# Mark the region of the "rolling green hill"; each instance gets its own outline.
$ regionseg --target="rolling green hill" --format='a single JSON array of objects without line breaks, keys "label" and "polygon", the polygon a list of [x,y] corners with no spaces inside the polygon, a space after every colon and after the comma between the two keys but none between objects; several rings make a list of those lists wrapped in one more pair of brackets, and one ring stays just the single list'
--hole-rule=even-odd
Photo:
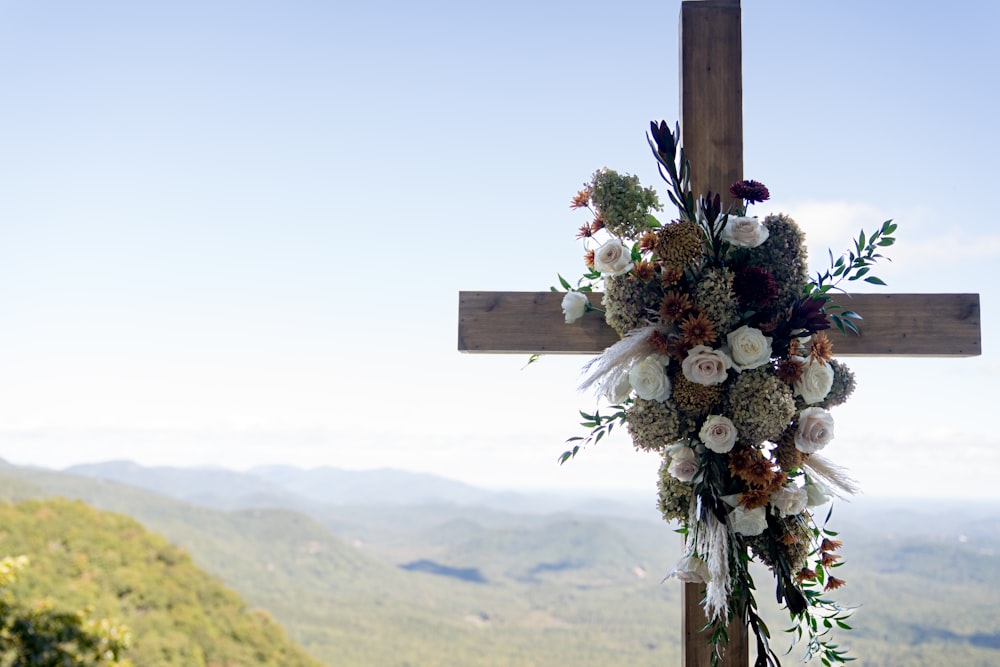
[{"label": "rolling green hill", "polygon": [[48,601],[57,609],[71,610],[89,608],[95,617],[116,619],[130,627],[134,643],[127,656],[136,666],[221,667],[260,665],[311,667],[319,664],[286,637],[281,629],[265,612],[249,610],[242,598],[196,567],[185,552],[147,531],[133,519],[117,514],[97,511],[81,502],[50,499],[0,504],[0,553],[27,556],[31,564],[9,589],[21,601]]},{"label": "rolling green hill", "polygon": [[[679,585],[661,581],[679,552],[677,537],[663,523],[610,517],[510,512],[456,504],[412,506],[309,505],[303,508],[265,508],[223,512],[171,499],[117,483],[40,470],[0,466],[0,497],[64,495],[130,514],[189,550],[195,562],[233,586],[253,605],[267,609],[309,652],[330,665],[468,667],[491,666],[648,666],[679,663]],[[993,566],[1000,549],[1000,510],[985,505],[859,502],[840,506],[833,520],[844,536],[846,565],[838,574],[849,582],[837,597],[844,603],[864,602],[856,614],[855,631],[837,635],[865,667],[900,667],[953,664],[981,667],[1000,665],[1000,571]],[[758,598],[781,650],[787,618],[772,609],[773,585],[765,576],[759,581]],[[213,501],[228,502],[225,487],[213,489]]]}]

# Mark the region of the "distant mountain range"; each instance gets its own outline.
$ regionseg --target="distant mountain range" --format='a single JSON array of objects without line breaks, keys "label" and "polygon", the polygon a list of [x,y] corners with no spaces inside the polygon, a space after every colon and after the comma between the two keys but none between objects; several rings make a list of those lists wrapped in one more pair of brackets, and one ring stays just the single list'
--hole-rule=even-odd
[{"label": "distant mountain range", "polygon": [[[278,465],[241,472],[213,469],[149,468],[126,462],[112,462],[56,471],[0,464],[0,501],[59,496],[80,499],[97,507],[129,514],[190,552],[195,562],[240,592],[253,605],[268,610],[311,654],[330,665],[459,667],[659,665],[679,662],[679,586],[663,579],[680,552],[679,538],[646,504],[607,499],[491,492],[437,477],[389,470],[357,472],[327,468],[307,471]],[[1000,665],[1000,571],[994,565],[1000,550],[1000,508],[991,503],[863,499],[837,505],[830,525],[841,532],[845,565],[837,574],[849,582],[837,598],[863,604],[852,631],[837,636],[868,667],[950,664],[979,667]],[[773,581],[762,575],[756,596],[781,648],[787,620],[773,605]]]},{"label": "distant mountain range", "polygon": [[391,469],[357,471],[328,467],[308,469],[277,465],[255,467],[245,472],[216,468],[145,467],[129,461],[113,461],[68,467],[66,473],[120,482],[186,501],[220,509],[279,506],[306,509],[321,505],[407,506],[432,505],[453,505],[469,507],[484,507],[512,512],[543,513],[566,511],[587,515],[610,515],[657,520],[653,495],[642,501],[637,493],[635,498],[590,496],[578,493],[523,493],[487,490],[435,475]]}]

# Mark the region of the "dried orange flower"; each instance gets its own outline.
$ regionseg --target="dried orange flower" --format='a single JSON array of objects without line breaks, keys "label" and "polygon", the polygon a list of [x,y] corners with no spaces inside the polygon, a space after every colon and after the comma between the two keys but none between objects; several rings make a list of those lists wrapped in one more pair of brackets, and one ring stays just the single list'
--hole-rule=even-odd
[{"label": "dried orange flower", "polygon": [[649,336],[649,341],[655,352],[662,355],[672,356],[674,347],[674,342],[669,339],[667,335],[659,331],[655,331]]},{"label": "dried orange flower", "polygon": [[778,364],[776,371],[776,376],[782,381],[790,385],[792,385],[801,378],[804,372],[804,365],[800,362],[794,359],[782,359]]},{"label": "dried orange flower", "polygon": [[780,537],[780,541],[785,545],[790,546],[798,543],[799,539],[794,533],[788,532],[790,533],[786,533]]},{"label": "dried orange flower", "polygon": [[664,286],[669,286],[677,284],[683,276],[683,271],[676,267],[671,265],[661,265],[661,279]]},{"label": "dried orange flower", "polygon": [[765,489],[751,488],[740,494],[740,504],[748,510],[766,506],[770,499],[771,493]]},{"label": "dried orange flower", "polygon": [[840,555],[828,552],[822,552],[821,557],[821,562],[824,567],[829,567],[835,564],[841,557]]},{"label": "dried orange flower", "polygon": [[824,363],[833,359],[833,343],[824,332],[819,332],[814,335],[812,339],[812,346],[810,354],[811,358],[820,363]]},{"label": "dried orange flower", "polygon": [[834,551],[838,549],[842,546],[842,542],[837,540],[832,540],[828,538],[824,538],[821,544],[820,549],[823,551]]},{"label": "dried orange flower", "polygon": [[830,576],[827,580],[824,590],[827,591],[838,589],[847,583],[843,580],[839,579],[835,577]]},{"label": "dried orange flower", "polygon": [[579,191],[571,201],[570,208],[574,209],[587,207],[591,196],[591,192],[589,188]]},{"label": "dried orange flower", "polygon": [[715,341],[717,337],[713,322],[698,312],[687,317],[679,326],[681,332],[686,343],[693,347],[699,345],[707,345]]},{"label": "dried orange flower", "polygon": [[814,570],[807,568],[803,568],[797,573],[796,578],[797,582],[801,583],[805,581],[814,581],[817,577],[816,573]]},{"label": "dried orange flower", "polygon": [[639,245],[640,250],[644,252],[652,252],[655,248],[657,240],[657,235],[653,232],[647,232],[640,238]]},{"label": "dried orange flower", "polygon": [[593,234],[590,225],[584,225],[580,227],[576,236],[577,239],[581,239],[591,237]]},{"label": "dried orange flower", "polygon": [[594,264],[596,251],[592,249],[587,252],[584,257],[585,265],[589,268],[594,269]]},{"label": "dried orange flower", "polygon": [[674,323],[679,321],[693,308],[693,304],[687,294],[670,291],[665,294],[661,303],[660,312],[661,318],[668,323]]},{"label": "dried orange flower", "polygon": [[635,276],[642,282],[647,283],[655,277],[655,265],[650,262],[645,261],[641,261],[635,264],[634,271]]},{"label": "dried orange flower", "polygon": [[598,214],[592,222],[590,226],[592,233],[596,233],[605,227],[604,219]]},{"label": "dried orange flower", "polygon": [[749,484],[766,489],[770,489],[777,475],[773,468],[773,463],[758,450],[752,448],[732,451],[729,458],[729,467],[732,473]]}]

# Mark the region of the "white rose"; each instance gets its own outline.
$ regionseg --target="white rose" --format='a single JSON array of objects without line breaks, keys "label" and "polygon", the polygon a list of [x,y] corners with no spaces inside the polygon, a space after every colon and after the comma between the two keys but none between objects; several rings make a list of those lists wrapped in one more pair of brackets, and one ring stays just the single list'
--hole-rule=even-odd
[{"label": "white rose", "polygon": [[806,509],[808,502],[808,495],[807,490],[803,487],[797,487],[793,485],[787,485],[780,488],[770,496],[770,504],[776,508],[781,516],[793,516],[801,513]]},{"label": "white rose", "polygon": [[760,507],[748,510],[741,506],[735,508],[729,515],[730,525],[735,532],[748,536],[753,536],[760,535],[767,527],[767,521],[765,507]]},{"label": "white rose", "polygon": [[745,325],[727,335],[727,340],[730,352],[735,368],[740,371],[754,369],[768,362],[772,354],[772,338],[764,336],[760,330]]},{"label": "white rose", "polygon": [[798,426],[794,438],[796,449],[804,453],[814,453],[824,448],[834,438],[834,422],[830,411],[817,407],[803,409],[798,418]]},{"label": "white rose", "polygon": [[676,577],[681,581],[688,583],[706,583],[710,580],[711,576],[706,562],[700,558],[694,555],[689,555],[683,557],[678,561],[670,575]]},{"label": "white rose", "polygon": [[804,487],[807,493],[808,500],[807,504],[810,508],[824,505],[832,499],[833,494],[827,486],[816,480],[808,479]]},{"label": "white rose", "polygon": [[614,238],[606,242],[595,252],[594,261],[594,267],[602,273],[614,276],[620,275],[630,270],[633,266],[630,253],[619,239]]},{"label": "white rose", "polygon": [[622,373],[622,377],[614,377],[608,382],[602,385],[602,392],[604,397],[610,404],[615,405],[619,404],[626,400],[631,392],[632,388],[628,375]]},{"label": "white rose", "polygon": [[663,401],[670,397],[671,385],[665,371],[665,365],[662,357],[658,355],[651,355],[633,365],[629,372],[629,381],[632,387],[640,398],[648,400]]},{"label": "white rose", "polygon": [[673,453],[668,469],[668,473],[675,478],[682,482],[691,482],[698,473],[700,466],[697,455],[692,448],[684,446]]},{"label": "white rose", "polygon": [[692,382],[704,385],[712,385],[724,382],[727,378],[727,370],[732,367],[732,361],[722,350],[714,350],[704,345],[698,345],[691,349],[682,364],[682,370],[685,378]]},{"label": "white rose", "polygon": [[566,323],[570,324],[581,318],[586,311],[589,300],[585,294],[575,291],[569,291],[564,297],[561,304]]},{"label": "white rose", "polygon": [[769,234],[767,227],[760,223],[756,217],[729,216],[721,238],[729,243],[736,246],[751,248],[759,246],[768,238]]},{"label": "white rose", "polygon": [[699,433],[700,438],[707,448],[714,452],[721,454],[729,452],[735,444],[737,436],[737,429],[731,420],[721,415],[710,415],[704,423]]},{"label": "white rose", "polygon": [[[822,363],[811,359],[805,366],[803,374],[794,384],[795,394],[800,395],[807,404],[814,404],[823,400],[829,392],[832,386],[834,378],[834,371],[831,364]],[[805,362],[805,358],[795,357],[799,362]]]}]

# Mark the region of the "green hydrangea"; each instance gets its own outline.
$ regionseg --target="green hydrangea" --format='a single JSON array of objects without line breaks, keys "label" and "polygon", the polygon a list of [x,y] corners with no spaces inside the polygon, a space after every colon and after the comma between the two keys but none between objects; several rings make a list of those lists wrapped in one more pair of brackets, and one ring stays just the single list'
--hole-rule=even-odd
[{"label": "green hydrangea", "polygon": [[649,229],[648,216],[651,210],[662,210],[656,192],[650,188],[644,188],[640,185],[638,177],[626,174],[622,175],[612,170],[605,168],[595,172],[590,186],[591,192],[591,200],[606,228],[616,236],[635,239],[644,231]]}]

